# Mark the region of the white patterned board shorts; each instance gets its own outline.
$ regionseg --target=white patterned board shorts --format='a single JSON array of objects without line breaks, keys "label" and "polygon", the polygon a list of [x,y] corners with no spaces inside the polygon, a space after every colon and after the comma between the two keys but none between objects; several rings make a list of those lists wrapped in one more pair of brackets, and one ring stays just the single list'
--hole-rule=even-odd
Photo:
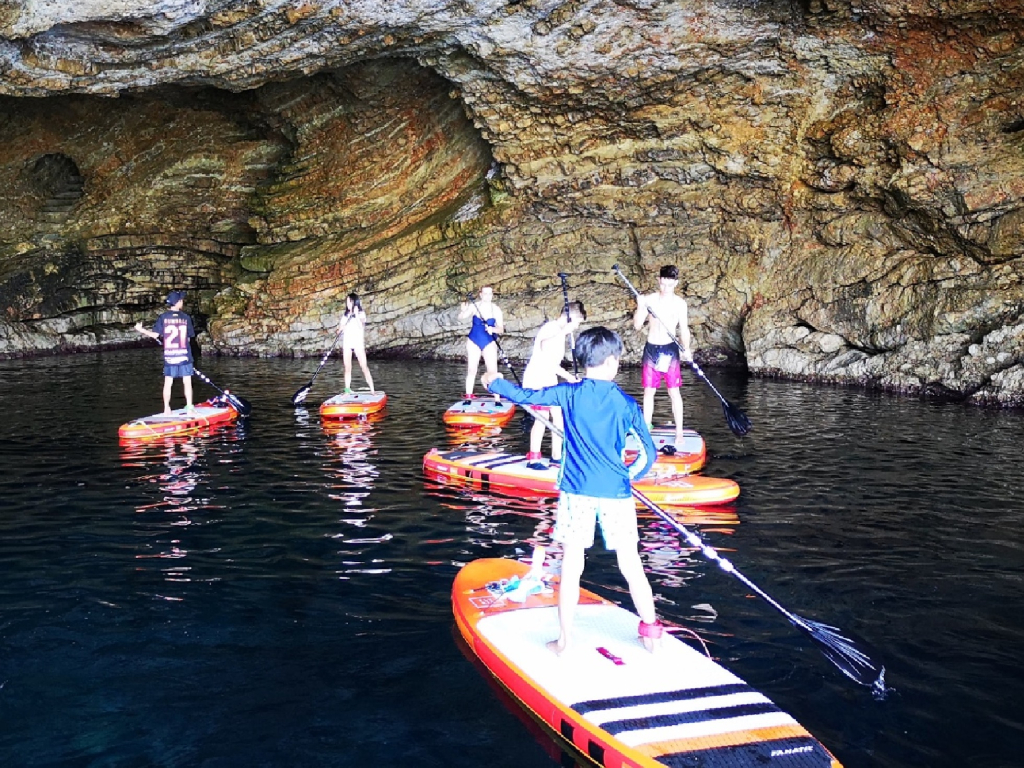
[{"label": "white patterned board shorts", "polygon": [[606,549],[613,551],[623,547],[635,546],[639,541],[636,507],[632,497],[621,499],[601,498],[567,493],[563,491],[559,495],[553,539],[563,544],[582,546],[586,549],[591,547],[595,540],[595,523],[599,521]]}]

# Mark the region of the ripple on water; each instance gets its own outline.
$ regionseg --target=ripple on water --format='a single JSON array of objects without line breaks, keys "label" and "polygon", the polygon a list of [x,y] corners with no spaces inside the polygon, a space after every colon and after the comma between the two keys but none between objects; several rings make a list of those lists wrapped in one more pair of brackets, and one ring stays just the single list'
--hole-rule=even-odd
[{"label": "ripple on water", "polygon": [[[448,431],[439,416],[461,388],[462,367],[441,363],[372,362],[390,397],[384,419],[323,427],[317,405],[340,387],[338,362],[326,366],[304,408],[293,409],[289,398],[316,366],[309,360],[204,359],[203,371],[254,404],[248,424],[138,444],[119,444],[117,424],[160,408],[158,362],[150,350],[0,362],[0,396],[5,406],[0,643],[0,763],[6,765],[489,765],[558,765],[562,759],[550,739],[535,740],[467,661],[452,634],[450,583],[460,565],[478,557],[527,557],[535,544],[548,547],[557,568],[552,501],[496,497],[425,480],[421,456],[434,445],[523,450],[525,437],[517,425],[488,434]],[[664,619],[693,629],[713,655],[798,717],[849,766],[1017,765],[1024,726],[1017,700],[1024,619],[1016,609],[1024,577],[1024,492],[1016,465],[1021,417],[835,389],[736,379],[714,373],[725,395],[750,415],[755,430],[743,441],[730,434],[718,401],[699,386],[685,387],[687,421],[706,437],[710,458],[707,474],[736,478],[744,492],[733,506],[680,511],[680,517],[788,609],[869,638],[898,692],[881,706],[842,679],[787,620],[689,547],[660,519],[641,513],[643,555]],[[589,555],[584,586],[629,603],[614,557],[598,547]],[[623,386],[637,393],[637,371],[624,371]]]}]

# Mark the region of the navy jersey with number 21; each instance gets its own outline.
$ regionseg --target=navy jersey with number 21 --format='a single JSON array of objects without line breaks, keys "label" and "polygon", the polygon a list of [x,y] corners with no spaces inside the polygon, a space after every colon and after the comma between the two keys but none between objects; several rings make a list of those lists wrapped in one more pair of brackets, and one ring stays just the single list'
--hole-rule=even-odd
[{"label": "navy jersey with number 21", "polygon": [[191,317],[186,313],[178,311],[169,311],[163,313],[158,317],[154,326],[154,331],[160,335],[163,347],[164,362],[169,365],[178,365],[193,362],[189,341],[195,334]]}]

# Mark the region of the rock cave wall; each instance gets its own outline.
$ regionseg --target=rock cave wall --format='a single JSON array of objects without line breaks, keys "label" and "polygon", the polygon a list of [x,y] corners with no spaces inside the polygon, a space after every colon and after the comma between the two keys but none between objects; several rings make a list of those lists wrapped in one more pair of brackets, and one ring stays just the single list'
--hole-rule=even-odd
[{"label": "rock cave wall", "polygon": [[171,285],[190,289],[206,347],[237,354],[318,354],[351,289],[363,294],[371,315],[368,343],[376,352],[457,357],[464,347],[454,309],[466,292],[490,282],[509,317],[507,351],[524,356],[536,325],[560,308],[559,270],[596,321],[624,330],[632,361],[643,341],[627,327],[633,302],[609,271],[616,262],[646,288],[662,263],[678,264],[701,362],[745,365],[755,374],[857,384],[1003,404],[1024,404],[1024,3],[1017,0],[565,0],[140,3],[92,0],[76,3],[20,2],[0,8],[0,354],[118,345],[132,339],[131,323],[151,318]]}]

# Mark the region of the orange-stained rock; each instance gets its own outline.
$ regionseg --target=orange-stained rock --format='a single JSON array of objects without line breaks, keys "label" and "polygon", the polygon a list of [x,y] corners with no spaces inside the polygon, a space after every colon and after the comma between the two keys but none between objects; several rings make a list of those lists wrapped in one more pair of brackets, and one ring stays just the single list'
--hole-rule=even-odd
[{"label": "orange-stained rock", "polygon": [[0,355],[135,342],[130,324],[153,316],[170,286],[188,289],[208,347],[235,354],[319,354],[350,290],[364,294],[372,352],[461,357],[465,327],[454,315],[465,293],[490,282],[508,318],[505,350],[525,356],[536,326],[561,308],[557,271],[568,271],[572,294],[586,301],[591,319],[625,331],[629,360],[636,361],[642,339],[628,329],[633,300],[609,271],[618,263],[646,290],[663,262],[680,266],[699,360],[744,363],[754,373],[947,394],[987,402],[1024,403],[1024,0],[799,0],[769,3],[641,0],[481,3],[305,0],[288,5],[222,4],[207,17],[201,4],[96,1],[84,3],[8,3],[0,15]]}]

